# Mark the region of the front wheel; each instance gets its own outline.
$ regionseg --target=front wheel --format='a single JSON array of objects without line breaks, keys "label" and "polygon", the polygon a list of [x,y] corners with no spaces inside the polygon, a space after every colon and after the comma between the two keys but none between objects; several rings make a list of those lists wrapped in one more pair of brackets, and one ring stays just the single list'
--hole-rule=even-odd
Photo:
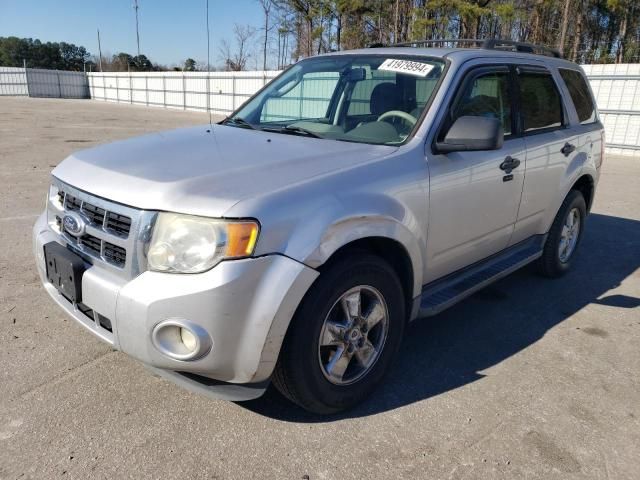
[{"label": "front wheel", "polygon": [[538,269],[543,275],[553,278],[562,276],[569,270],[581,239],[586,219],[586,204],[582,193],[572,189],[565,199],[555,218],[547,237],[542,255],[538,261]]},{"label": "front wheel", "polygon": [[273,378],[274,384],[282,394],[308,411],[323,414],[333,413],[350,408],[364,399],[380,382],[398,351],[402,338],[405,320],[404,295],[397,275],[389,265],[378,257],[366,254],[357,255],[333,264],[323,272],[307,294],[297,311],[287,334]]}]

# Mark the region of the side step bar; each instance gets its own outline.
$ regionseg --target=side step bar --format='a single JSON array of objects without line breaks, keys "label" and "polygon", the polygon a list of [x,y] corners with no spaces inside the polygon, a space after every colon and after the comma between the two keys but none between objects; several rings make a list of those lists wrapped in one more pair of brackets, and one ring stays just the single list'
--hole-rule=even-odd
[{"label": "side step bar", "polygon": [[497,280],[523,267],[541,256],[545,238],[545,235],[537,235],[486,259],[424,286],[422,292],[418,318],[432,316],[437,314]]}]

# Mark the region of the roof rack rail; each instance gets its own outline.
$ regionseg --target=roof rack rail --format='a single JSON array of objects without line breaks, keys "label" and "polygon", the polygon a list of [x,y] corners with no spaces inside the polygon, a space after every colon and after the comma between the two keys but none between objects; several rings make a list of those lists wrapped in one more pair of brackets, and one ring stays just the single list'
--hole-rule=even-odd
[{"label": "roof rack rail", "polygon": [[488,39],[483,42],[482,48],[489,49],[512,50],[525,53],[541,54],[558,58],[562,58],[561,52],[555,48],[523,42],[499,39]]},{"label": "roof rack rail", "polygon": [[479,39],[426,39],[422,40],[418,40],[400,43],[392,44],[388,46],[393,47],[399,47],[427,45],[452,44],[457,44],[462,43],[482,45],[486,41]]},{"label": "roof rack rail", "polygon": [[461,44],[466,44],[472,47],[477,46],[483,49],[493,50],[514,51],[525,53],[538,54],[562,58],[561,53],[556,49],[541,45],[532,44],[530,43],[499,39],[425,39],[388,45],[391,47],[407,47],[430,46],[452,44],[460,45]]}]

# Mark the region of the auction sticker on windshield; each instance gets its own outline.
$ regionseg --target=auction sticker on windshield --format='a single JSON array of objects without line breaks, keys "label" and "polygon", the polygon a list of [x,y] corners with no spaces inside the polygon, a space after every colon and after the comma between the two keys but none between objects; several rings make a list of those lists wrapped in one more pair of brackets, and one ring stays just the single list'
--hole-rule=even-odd
[{"label": "auction sticker on windshield", "polygon": [[433,65],[426,63],[406,60],[394,59],[386,59],[378,68],[378,70],[391,71],[413,75],[422,77],[426,77],[433,68]]}]

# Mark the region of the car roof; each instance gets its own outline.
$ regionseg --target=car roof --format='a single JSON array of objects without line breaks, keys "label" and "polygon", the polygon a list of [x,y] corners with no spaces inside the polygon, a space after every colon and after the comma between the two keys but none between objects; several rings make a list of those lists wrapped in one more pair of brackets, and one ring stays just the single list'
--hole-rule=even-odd
[{"label": "car roof", "polygon": [[434,48],[412,47],[375,47],[369,48],[350,50],[328,53],[322,55],[380,55],[392,57],[399,55],[424,56],[444,58],[454,60],[458,63],[463,63],[468,60],[480,58],[499,58],[542,61],[541,62],[575,69],[579,65],[568,60],[551,56],[521,52],[496,49],[476,48]]}]

